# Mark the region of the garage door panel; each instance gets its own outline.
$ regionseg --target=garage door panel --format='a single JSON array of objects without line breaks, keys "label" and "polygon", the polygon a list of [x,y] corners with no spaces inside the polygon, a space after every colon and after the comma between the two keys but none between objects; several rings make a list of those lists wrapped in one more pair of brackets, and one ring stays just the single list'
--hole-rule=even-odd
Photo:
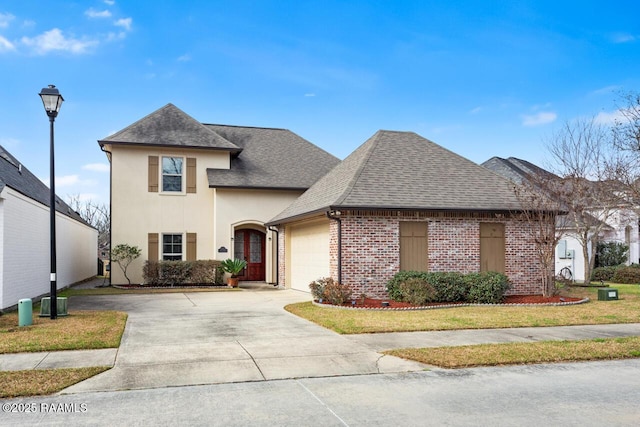
[{"label": "garage door panel", "polygon": [[308,284],[319,278],[329,276],[329,222],[324,222],[299,225],[291,228],[291,288],[309,292]]}]

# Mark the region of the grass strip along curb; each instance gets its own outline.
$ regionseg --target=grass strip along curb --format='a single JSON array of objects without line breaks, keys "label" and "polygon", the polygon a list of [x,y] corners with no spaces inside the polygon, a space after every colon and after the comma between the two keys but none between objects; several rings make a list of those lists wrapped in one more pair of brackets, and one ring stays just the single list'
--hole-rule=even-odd
[{"label": "grass strip along curb", "polygon": [[490,344],[429,348],[414,348],[390,350],[383,353],[423,363],[429,365],[452,369],[485,366],[569,362],[636,358],[640,357],[640,337],[621,337],[615,338],[582,340],[574,341],[545,341],[533,343],[516,343]]},{"label": "grass strip along curb", "polygon": [[84,368],[71,368],[40,370],[6,371],[0,371],[0,398],[7,398],[31,396],[52,394],[79,382],[112,368],[110,367],[86,367]]}]

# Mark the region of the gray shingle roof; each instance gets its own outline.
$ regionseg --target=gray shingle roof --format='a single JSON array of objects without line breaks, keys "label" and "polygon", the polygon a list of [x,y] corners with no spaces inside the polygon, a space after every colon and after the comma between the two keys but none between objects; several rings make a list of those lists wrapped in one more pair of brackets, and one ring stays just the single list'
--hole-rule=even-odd
[{"label": "gray shingle roof", "polygon": [[207,128],[242,149],[240,154],[232,158],[230,169],[207,169],[209,186],[213,188],[267,188],[290,189],[307,189],[339,163],[339,159],[292,132],[284,129],[246,127],[206,124]]},{"label": "gray shingle roof", "polygon": [[[50,192],[49,188],[25,167],[20,162],[0,145],[0,192],[7,186],[24,195],[48,207],[50,206]],[[63,200],[56,196],[56,211],[82,223],[88,225],[80,216],[80,215],[68,206]]]},{"label": "gray shingle roof", "polygon": [[516,183],[521,183],[523,179],[528,175],[534,175],[539,174],[546,175],[553,177],[552,173],[525,160],[519,159],[514,157],[510,157],[506,159],[498,157],[493,157],[481,164],[481,166],[491,170],[500,175]]},{"label": "gray shingle roof", "polygon": [[276,224],[312,213],[335,209],[373,209],[506,211],[519,209],[520,205],[509,181],[482,167],[412,132],[379,131],[368,140],[282,212],[268,223]]},{"label": "gray shingle roof", "polygon": [[164,146],[173,146],[214,149],[236,152],[242,151],[238,147],[206,127],[170,103],[116,133],[98,141],[101,146],[105,144],[116,144]]}]

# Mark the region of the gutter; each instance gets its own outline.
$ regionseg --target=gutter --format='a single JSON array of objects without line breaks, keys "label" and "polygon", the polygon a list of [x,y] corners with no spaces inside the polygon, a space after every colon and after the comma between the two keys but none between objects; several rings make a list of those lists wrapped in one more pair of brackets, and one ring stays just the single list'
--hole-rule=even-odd
[{"label": "gutter", "polygon": [[275,282],[274,287],[278,287],[279,285],[279,231],[275,228],[271,228],[274,226],[268,226],[268,230],[276,233],[276,238],[276,278]]},{"label": "gutter", "polygon": [[338,233],[337,244],[338,248],[337,253],[337,257],[338,283],[342,283],[342,258],[341,241],[342,237],[341,226],[341,220],[339,216],[340,212],[338,211],[327,211],[326,215],[328,219],[336,221],[338,224]]}]

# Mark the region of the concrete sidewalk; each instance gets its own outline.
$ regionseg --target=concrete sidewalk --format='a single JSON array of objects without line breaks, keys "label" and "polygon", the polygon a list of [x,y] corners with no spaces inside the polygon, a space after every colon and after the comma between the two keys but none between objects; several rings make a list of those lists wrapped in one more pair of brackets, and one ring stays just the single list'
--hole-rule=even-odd
[{"label": "concrete sidewalk", "polygon": [[[472,345],[492,343],[526,342],[624,337],[629,336],[640,336],[640,323],[627,324],[591,325],[551,327],[490,329],[445,331],[411,332],[347,335],[346,339],[362,344],[377,352],[391,349]],[[0,371],[9,371],[39,369],[49,369],[100,366],[114,366],[118,352],[117,348],[106,349],[4,354],[0,355]]]}]

